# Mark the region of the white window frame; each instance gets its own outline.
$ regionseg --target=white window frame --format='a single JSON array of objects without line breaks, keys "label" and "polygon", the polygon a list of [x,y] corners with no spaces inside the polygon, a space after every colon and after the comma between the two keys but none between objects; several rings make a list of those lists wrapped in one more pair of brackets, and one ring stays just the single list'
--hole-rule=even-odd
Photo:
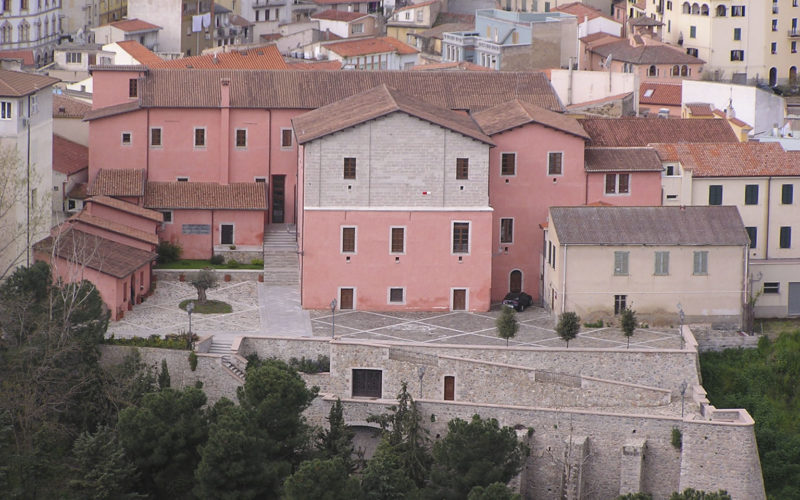
[{"label": "white window frame", "polygon": [[[132,132],[128,131],[122,131],[120,137],[120,144],[123,146],[132,146],[133,144],[133,136]],[[125,135],[127,134],[129,138],[128,142],[125,142]]]},{"label": "white window frame", "polygon": [[[340,250],[340,254],[345,255],[353,255],[357,254],[358,246],[358,227],[354,225],[341,225],[340,228],[339,244]],[[354,243],[352,252],[348,251],[344,251],[343,246],[343,233],[345,228],[350,228],[354,229]],[[349,288],[348,286],[343,288]]]},{"label": "white window frame", "polygon": [[[280,135],[281,141],[280,146],[282,150],[289,150],[293,148],[294,146],[294,139],[293,132],[291,128],[287,128],[285,127],[280,129]],[[284,131],[292,131],[290,135],[290,144],[287,146],[284,145],[283,142]]]},{"label": "white window frame", "polygon": [[[150,127],[149,136],[149,144],[150,148],[157,149],[163,148],[164,140],[164,132],[162,127]],[[153,130],[160,130],[160,144],[154,145],[152,141],[153,137]]]},{"label": "white window frame", "polygon": [[669,276],[669,269],[670,251],[654,251],[654,276]]},{"label": "white window frame", "polygon": [[36,114],[39,112],[39,108],[38,95],[35,94],[30,96],[30,107],[29,114],[31,115]]},{"label": "white window frame", "polygon": [[762,288],[762,293],[765,294],[780,295],[780,282],[765,282]]},{"label": "white window frame", "polygon": [[9,120],[13,119],[13,106],[12,101],[0,101],[0,119],[5,120]]},{"label": "white window frame", "polygon": [[[708,276],[708,251],[693,251],[693,275],[698,276]],[[698,262],[698,258],[700,258]]]},{"label": "white window frame", "polygon": [[[406,305],[406,287],[397,286],[387,287],[387,305]],[[402,301],[391,301],[391,294],[392,290],[395,290],[398,289],[402,291]]]},{"label": "white window frame", "polygon": [[[565,155],[564,151],[547,151],[547,175],[551,177],[560,177],[564,175],[564,159]],[[555,174],[550,172],[550,154],[561,154],[561,165],[560,167],[561,173]],[[516,172],[516,166],[515,169]]]},{"label": "white window frame", "polygon": [[[508,178],[509,177],[516,177],[517,173],[518,156],[518,152],[504,151],[500,153],[500,160],[499,164],[500,172],[499,171],[500,176]],[[514,155],[514,174],[503,174],[503,155],[510,154]]]},{"label": "white window frame", "polygon": [[169,214],[169,221],[166,220],[166,217],[162,222],[165,224],[172,224],[174,220],[174,214],[172,210],[161,210],[160,212],[165,215]]},{"label": "white window frame", "polygon": [[454,308],[454,290],[465,290],[465,305],[464,310],[465,312],[470,310],[470,287],[461,287],[458,286],[450,288],[450,311],[456,311]]},{"label": "white window frame", "polygon": [[[248,129],[239,127],[234,129],[234,138],[233,145],[236,150],[246,150],[248,147],[249,138]],[[244,141],[244,146],[240,146],[237,144],[238,140],[238,135],[239,131],[244,131],[245,140]]]},{"label": "white window frame", "polygon": [[[407,226],[390,226],[389,231],[389,253],[392,255],[406,255],[406,244]],[[392,251],[392,233],[394,229],[403,229],[403,248],[401,252],[396,252]]]},{"label": "white window frame", "polygon": [[[450,224],[451,228],[449,244],[450,250],[451,255],[460,256],[470,255],[471,251],[471,244],[472,234],[471,221],[463,220],[452,220]],[[468,231],[467,252],[454,252],[453,249],[454,227],[456,223],[464,223],[468,224]]]},{"label": "white window frame", "polygon": [[[501,217],[499,227],[500,231],[499,236],[499,243],[502,245],[509,245],[514,243],[515,237],[515,217]],[[502,238],[503,238],[503,220],[511,220],[511,240],[504,242]]]},{"label": "white window frame", "polygon": [[[630,251],[614,251],[613,276],[629,276],[630,264]],[[617,255],[624,256],[622,257],[619,268],[617,265]]]},{"label": "white window frame", "polygon": [[267,178],[262,176],[256,176],[258,177],[254,177],[254,182],[259,183],[267,183]]},{"label": "white window frame", "polygon": [[[682,175],[681,169],[679,164],[670,164],[665,166],[663,176],[666,177],[681,177]],[[673,173],[669,175],[668,171],[669,167],[673,169]]]},{"label": "white window frame", "polygon": [[[207,127],[203,126],[201,127],[193,127],[192,139],[193,147],[198,150],[203,150],[207,148],[208,140]],[[203,136],[204,140],[203,145],[198,145],[196,140],[197,136],[196,131],[202,129],[204,132]]]},{"label": "white window frame", "polygon": [[336,310],[341,310],[341,293],[342,289],[353,289],[353,300],[352,309],[345,309],[344,311],[352,310],[353,311],[357,310],[357,299],[358,295],[356,286],[341,286],[337,288],[337,293],[336,298],[337,302],[336,306]]},{"label": "white window frame", "polygon": [[[235,223],[231,222],[221,222],[219,225],[219,234],[220,238],[219,243],[221,245],[236,245],[236,240],[235,236],[236,234]],[[227,225],[232,226],[232,243],[222,243],[222,227]]]},{"label": "white window frame", "polygon": [[[618,173],[606,173],[604,177],[604,181],[603,190],[605,196],[630,196],[632,189],[632,175],[627,172],[622,172]],[[619,193],[619,183],[621,175],[628,175],[628,188],[627,192],[623,193]],[[615,183],[614,192],[611,193],[607,192],[606,187],[607,183],[606,178],[611,175],[614,175]]]}]

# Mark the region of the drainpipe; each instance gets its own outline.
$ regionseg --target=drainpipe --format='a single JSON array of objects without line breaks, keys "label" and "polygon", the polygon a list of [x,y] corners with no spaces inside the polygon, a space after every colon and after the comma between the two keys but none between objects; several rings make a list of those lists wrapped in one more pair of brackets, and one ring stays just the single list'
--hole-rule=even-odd
[{"label": "drainpipe", "polygon": [[766,206],[765,219],[766,217],[765,232],[765,260],[769,258],[769,246],[770,224],[770,207],[771,187],[771,183],[772,177],[768,177],[768,182],[767,187],[765,204]]},{"label": "drainpipe", "polygon": [[[746,320],[748,299],[749,259],[749,245],[745,244],[743,247],[744,259],[744,269],[742,297],[743,301],[742,303],[744,307],[742,316],[743,316],[742,326],[747,326],[743,324],[745,318]],[[754,316],[754,306],[752,313]]]},{"label": "drainpipe", "polygon": [[26,206],[26,266],[30,268],[30,255],[31,233],[30,227],[31,219],[31,191],[30,187],[31,163],[30,153],[31,133],[31,97],[29,93],[27,97],[27,115],[26,138],[26,167],[27,171],[26,180],[26,197],[27,201]]},{"label": "drainpipe", "polygon": [[268,203],[267,212],[267,222],[269,225],[272,221],[271,201],[271,185],[272,181],[271,176],[272,152],[272,111],[271,109],[267,111],[268,113],[268,165],[267,188],[267,199]]},{"label": "drainpipe", "polygon": [[562,269],[562,301],[561,312],[563,313],[565,312],[565,308],[567,293],[566,295],[567,287],[566,279],[567,261],[567,255],[568,245],[564,244],[563,268]]}]

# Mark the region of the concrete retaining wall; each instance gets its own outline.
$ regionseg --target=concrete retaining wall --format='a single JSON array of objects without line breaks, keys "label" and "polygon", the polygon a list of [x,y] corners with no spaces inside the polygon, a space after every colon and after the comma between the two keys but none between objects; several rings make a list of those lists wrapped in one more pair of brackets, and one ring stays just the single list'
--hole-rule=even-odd
[{"label": "concrete retaining wall", "polygon": [[[225,269],[219,269],[215,271],[218,275],[220,283],[226,282],[226,276],[230,277],[228,281],[232,282],[255,281],[263,281],[263,270],[247,270]],[[183,270],[161,269],[157,269],[153,271],[155,278],[159,281],[190,281],[192,273],[198,270]],[[180,279],[183,275],[183,280]]]}]

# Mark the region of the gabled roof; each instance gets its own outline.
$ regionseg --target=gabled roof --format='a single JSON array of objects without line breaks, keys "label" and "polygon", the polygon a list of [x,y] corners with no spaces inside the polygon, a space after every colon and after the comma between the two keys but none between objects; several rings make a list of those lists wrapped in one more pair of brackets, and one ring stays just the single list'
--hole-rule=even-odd
[{"label": "gabled roof", "polygon": [[491,136],[529,123],[536,123],[589,140],[589,136],[575,118],[541,108],[519,99],[516,99],[472,114],[473,118],[485,133]]},{"label": "gabled roof", "polygon": [[94,179],[90,182],[87,192],[89,196],[103,195],[125,197],[136,197],[144,195],[145,173],[144,169],[100,169]]},{"label": "gabled roof", "polygon": [[603,245],[716,246],[743,246],[748,244],[749,240],[737,208],[733,206],[646,207],[579,206],[575,207],[551,207],[550,212],[550,228],[555,229],[560,245]]},{"label": "gabled roof", "polygon": [[158,222],[163,222],[163,214],[156,211],[147,209],[134,204],[103,195],[99,195],[88,198],[87,202],[95,203],[119,210],[127,213],[141,217]]},{"label": "gabled roof", "polygon": [[573,3],[562,4],[551,9],[551,11],[556,11],[571,14],[576,16],[578,20],[578,23],[582,23],[586,17],[590,20],[600,17],[622,24],[617,20],[599,10],[589,6],[580,2],[571,2]]},{"label": "gabled roof", "polygon": [[57,237],[50,236],[35,245],[36,250],[49,253],[53,252],[57,257],[120,279],[126,278],[143,266],[156,259],[157,254],[136,248],[89,233],[67,224],[60,232]]},{"label": "gabled roof", "polygon": [[91,111],[91,104],[81,100],[61,94],[53,94],[53,118],[83,118],[85,114]]},{"label": "gabled roof", "polygon": [[687,103],[683,105],[690,111],[692,117],[714,117],[714,110],[713,106],[709,103]]},{"label": "gabled roof", "polygon": [[239,210],[268,210],[266,183],[236,183],[224,185],[213,183],[191,182],[147,182],[144,206],[153,209],[216,209]]},{"label": "gabled roof", "polygon": [[402,112],[420,119],[440,126],[493,146],[492,140],[484,134],[475,122],[468,116],[445,108],[437,108],[404,95],[384,85],[375,88],[309,112],[292,119],[294,131],[300,145],[310,141],[396,112]]},{"label": "gabled roof", "polygon": [[616,42],[600,45],[591,48],[590,50],[601,57],[607,57],[611,55],[613,60],[637,64],[704,64],[703,60],[671,47],[663,44],[632,46],[627,39]]},{"label": "gabled roof", "polygon": [[316,19],[332,21],[351,22],[365,17],[369,17],[369,14],[356,12],[343,11],[330,9],[309,16],[312,19]]},{"label": "gabled roof", "polygon": [[684,168],[692,170],[693,177],[748,177],[785,176],[800,177],[800,157],[784,150],[778,142],[747,142],[745,143],[694,144],[653,144],[662,162],[680,162]]},{"label": "gabled roof", "polygon": [[655,19],[648,16],[641,16],[629,19],[628,22],[630,26],[663,26],[663,23]]},{"label": "gabled roof", "polygon": [[89,121],[101,118],[104,118],[121,114],[140,109],[141,107],[139,101],[132,101],[124,103],[91,110],[85,113],[83,117],[83,121]]},{"label": "gabled roof", "polygon": [[23,72],[4,70],[0,69],[0,97],[20,97],[32,94],[40,90],[53,85],[61,80],[59,79],[41,75]]},{"label": "gabled roof", "polygon": [[126,52],[137,61],[141,64],[149,66],[150,65],[157,64],[163,62],[163,59],[154,53],[137,41],[133,40],[122,41],[116,42],[118,46]]},{"label": "gabled roof", "polygon": [[88,148],[58,135],[54,134],[52,139],[53,157],[53,170],[69,176],[81,170],[88,168],[89,161],[88,158]]},{"label": "gabled roof", "polygon": [[125,19],[108,24],[113,27],[129,33],[159,30],[163,28],[161,27],[139,19]]},{"label": "gabled roof", "polygon": [[404,7],[396,8],[393,12],[399,12],[416,8],[429,6],[434,4],[439,3],[439,0],[430,0],[425,2],[415,3],[411,4]]},{"label": "gabled roof", "polygon": [[585,171],[590,172],[631,172],[662,171],[663,167],[660,159],[654,148],[615,148],[586,148],[584,152]]},{"label": "gabled roof", "polygon": [[158,237],[155,233],[151,233],[122,224],[116,222],[102,217],[98,217],[90,214],[87,211],[83,210],[68,220],[76,221],[114,233],[122,235],[148,243],[155,245],[159,242]]},{"label": "gabled roof", "polygon": [[652,143],[689,143],[738,142],[737,136],[726,120],[712,119],[669,119],[626,117],[622,118],[586,118],[578,120],[591,138],[591,146],[620,147],[646,146]]},{"label": "gabled roof", "polygon": [[646,81],[640,84],[639,97],[640,104],[654,104],[676,106],[680,106],[682,97],[682,87],[681,83],[666,83]]},{"label": "gabled roof", "polygon": [[337,54],[342,57],[353,57],[373,54],[393,52],[403,55],[415,54],[419,52],[417,49],[396,39],[389,37],[379,37],[375,38],[364,38],[334,42],[322,45],[328,50]]},{"label": "gabled roof", "polygon": [[266,46],[239,51],[226,52],[214,54],[195,56],[169,60],[165,60],[147,65],[152,68],[211,69],[289,69],[282,56],[275,45]]}]

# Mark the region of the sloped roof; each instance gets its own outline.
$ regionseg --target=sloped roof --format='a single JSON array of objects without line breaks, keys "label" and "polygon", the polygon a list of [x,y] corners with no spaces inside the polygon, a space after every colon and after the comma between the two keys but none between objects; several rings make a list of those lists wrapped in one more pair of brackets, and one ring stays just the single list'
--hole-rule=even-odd
[{"label": "sloped roof", "polygon": [[749,244],[749,240],[737,208],[733,206],[646,207],[579,206],[575,207],[551,207],[550,212],[550,227],[555,230],[561,245],[608,245],[713,246],[741,246]]},{"label": "sloped roof", "polygon": [[158,222],[163,222],[163,214],[156,211],[147,209],[134,204],[103,195],[99,195],[86,200],[89,202],[100,204],[109,207],[134,215]]},{"label": "sloped roof", "polygon": [[342,67],[341,61],[308,61],[306,62],[293,62],[287,63],[288,68],[293,70],[316,71],[340,70]]},{"label": "sloped roof", "polygon": [[147,65],[151,68],[211,69],[289,69],[282,56],[275,45],[267,45],[267,46],[244,50],[205,55],[187,57],[162,61]]},{"label": "sloped roof", "polygon": [[91,111],[91,104],[84,101],[61,94],[53,94],[53,118],[83,118],[85,114]]},{"label": "sloped roof", "polygon": [[33,50],[6,50],[4,51],[0,51],[0,59],[16,59],[21,60],[23,66],[33,66],[35,63]]},{"label": "sloped roof", "polygon": [[94,216],[83,210],[68,220],[76,221],[111,232],[122,235],[148,243],[155,245],[159,242],[158,237],[155,233],[151,233],[116,222],[112,220],[101,217]]},{"label": "sloped roof", "polygon": [[388,87],[384,84],[372,89],[309,112],[292,119],[294,129],[299,145],[310,141],[354,126],[399,111],[459,133],[468,137],[493,145],[491,140],[469,116],[444,108],[437,108],[404,95]]},{"label": "sloped roof", "polygon": [[584,154],[585,171],[590,172],[631,172],[654,171],[662,171],[663,167],[660,159],[654,148],[615,148],[586,148]]},{"label": "sloped roof", "polygon": [[629,19],[628,22],[630,26],[662,26],[665,24],[661,22],[648,16],[641,16]]},{"label": "sloped roof", "polygon": [[409,70],[414,71],[497,71],[492,68],[482,66],[466,61],[434,63],[416,65]]},{"label": "sloped roof", "polygon": [[23,72],[4,70],[0,69],[0,97],[20,97],[32,94],[44,88],[51,86],[60,81],[59,79],[41,75]]},{"label": "sloped roof", "polygon": [[333,21],[351,22],[369,16],[369,14],[356,12],[343,11],[330,9],[309,16],[312,19],[317,19]]},{"label": "sloped roof", "polygon": [[86,194],[88,183],[80,183],[75,185],[75,186],[67,195],[68,198],[83,199],[87,198],[87,194]]},{"label": "sloped roof", "polygon": [[120,41],[115,43],[137,61],[141,64],[149,66],[150,65],[162,63],[163,59],[151,51],[146,47],[137,41],[133,40],[128,40],[124,41]]},{"label": "sloped roof", "polygon": [[89,233],[68,225],[60,233],[56,238],[50,236],[35,245],[36,250],[49,253],[53,251],[57,257],[68,261],[120,279],[126,278],[143,266],[156,259],[157,254],[133,247]]},{"label": "sloped roof", "polygon": [[474,23],[466,23],[452,22],[448,23],[438,24],[430,28],[423,31],[418,31],[415,33],[408,33],[409,36],[428,38],[443,39],[443,33],[450,32],[466,31],[474,29]]},{"label": "sloped roof", "polygon": [[473,118],[485,133],[491,136],[504,131],[530,123],[536,123],[589,140],[589,136],[575,118],[541,108],[519,99],[516,99],[472,114]]},{"label": "sloped roof", "polygon": [[69,176],[81,170],[88,168],[89,159],[88,158],[88,148],[58,135],[54,134],[52,139],[53,157],[53,170]]},{"label": "sloped roof", "polygon": [[714,110],[713,106],[709,103],[687,103],[683,105],[690,111],[692,117],[714,117]]},{"label": "sloped roof", "polygon": [[380,53],[395,52],[402,55],[408,55],[420,52],[416,48],[390,37],[378,37],[376,38],[361,38],[353,40],[347,40],[330,43],[323,45],[324,48],[337,54],[342,57],[353,57]]},{"label": "sloped roof", "polygon": [[578,120],[591,138],[591,146],[620,147],[646,146],[652,143],[691,143],[738,142],[737,136],[726,120],[712,119],[669,119],[625,117],[621,118],[586,118]]},{"label": "sloped roof", "polygon": [[679,83],[672,83],[650,82],[647,81],[640,84],[639,95],[640,104],[655,104],[677,106],[681,106],[682,92],[682,85]]},{"label": "sloped roof", "polygon": [[134,100],[129,102],[114,105],[95,109],[89,111],[84,114],[83,119],[85,121],[89,121],[101,118],[104,118],[121,114],[140,109],[141,107],[139,102]]},{"label": "sloped roof", "polygon": [[163,29],[161,27],[139,19],[126,19],[110,23],[111,26],[126,32],[153,31]]},{"label": "sloped roof", "polygon": [[613,60],[637,64],[703,64],[705,61],[669,46],[661,44],[632,46],[627,39],[620,41],[596,46],[589,49],[601,57],[605,57],[612,55]]},{"label": "sloped roof", "polygon": [[663,162],[671,161],[680,162],[683,167],[692,170],[693,177],[750,177],[773,176],[800,176],[800,157],[784,150],[778,142],[747,142],[743,143],[694,144],[654,144],[653,146]]},{"label": "sloped roof", "polygon": [[584,22],[584,18],[588,18],[590,20],[600,17],[622,24],[617,20],[599,10],[589,6],[580,2],[573,2],[571,3],[563,4],[550,9],[553,11],[568,13],[576,16],[579,23]]},{"label": "sloped roof", "polygon": [[431,0],[423,2],[415,3],[402,7],[394,9],[394,12],[398,12],[416,8],[423,7],[439,3],[439,0]]},{"label": "sloped roof", "polygon": [[241,210],[268,210],[266,183],[236,183],[224,185],[213,183],[189,182],[147,182],[144,206],[153,209],[218,209]]},{"label": "sloped roof", "polygon": [[87,194],[91,196],[103,195],[125,197],[144,196],[145,173],[144,169],[100,169],[95,177],[95,179],[91,181],[87,190]]}]

